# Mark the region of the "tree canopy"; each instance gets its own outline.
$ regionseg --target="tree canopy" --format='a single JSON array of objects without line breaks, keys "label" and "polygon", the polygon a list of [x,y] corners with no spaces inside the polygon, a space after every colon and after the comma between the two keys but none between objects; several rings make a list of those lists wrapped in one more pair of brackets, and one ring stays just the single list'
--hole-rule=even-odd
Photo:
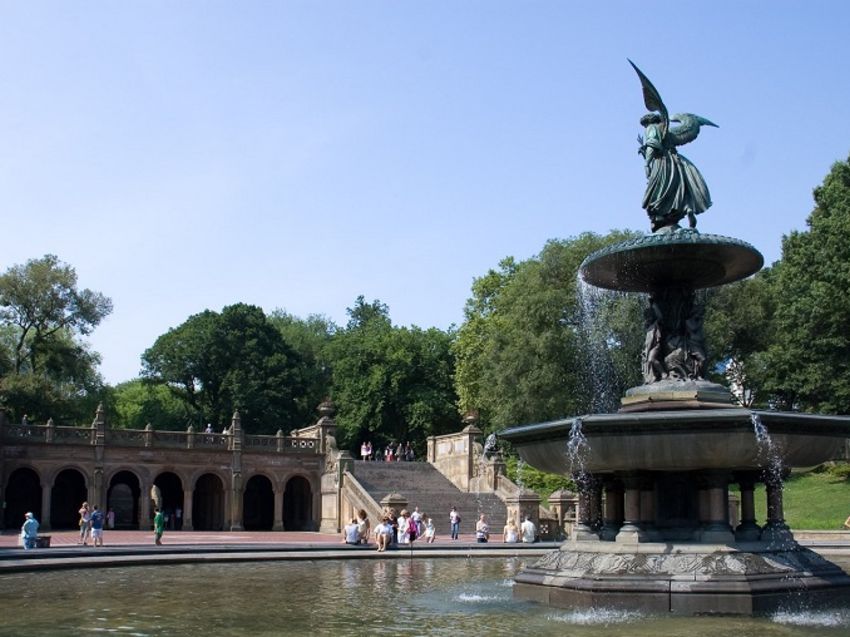
[{"label": "tree canopy", "polygon": [[766,384],[777,406],[842,414],[850,413],[850,297],[847,293],[850,288],[850,160],[835,163],[822,184],[814,190],[815,207],[807,219],[808,231],[793,231],[783,239],[781,262],[775,268],[775,284],[772,289],[776,306],[771,339],[765,355]]},{"label": "tree canopy", "polygon": [[273,433],[279,429],[286,431],[306,423],[300,422],[297,400],[303,398],[302,360],[286,342],[280,332],[258,307],[244,304],[226,306],[220,313],[208,310],[192,316],[179,326],[162,335],[143,355],[143,376],[153,382],[167,385],[200,426],[209,421],[217,427],[227,426],[234,411],[240,411],[243,428],[247,433]]},{"label": "tree canopy", "polygon": [[376,446],[383,446],[391,442],[412,441],[421,454],[425,437],[456,431],[460,423],[456,410],[456,397],[453,386],[454,363],[450,348],[453,335],[434,328],[424,330],[417,327],[393,327],[389,315],[389,308],[378,300],[368,304],[361,295],[348,311],[350,319],[346,328],[335,333],[329,349],[332,371],[332,396],[339,409],[337,417],[340,445],[354,449],[362,441],[369,440]]},{"label": "tree canopy", "polygon": [[626,363],[637,360],[641,325],[626,318],[636,314],[636,301],[612,295],[597,297],[593,302],[582,298],[577,281],[578,266],[589,253],[605,245],[634,236],[628,233],[613,232],[604,238],[590,233],[566,240],[549,241],[538,256],[519,263],[512,258],[503,259],[498,268],[475,280],[465,310],[465,321],[459,330],[453,350],[457,359],[456,382],[461,410],[477,410],[486,429],[499,429],[512,425],[541,421],[595,410],[594,393],[606,391],[606,387],[592,387],[593,378],[605,378],[611,387],[607,388],[610,399],[629,383],[636,384],[637,363],[632,371]]},{"label": "tree canopy", "polygon": [[7,409],[19,416],[27,414],[31,420],[45,420],[52,417],[58,422],[73,421],[91,416],[103,390],[103,383],[96,370],[101,358],[80,338],[89,334],[112,310],[112,301],[100,293],[87,289],[78,289],[76,272],[73,267],[50,254],[12,267],[0,276],[0,390],[0,400]]}]

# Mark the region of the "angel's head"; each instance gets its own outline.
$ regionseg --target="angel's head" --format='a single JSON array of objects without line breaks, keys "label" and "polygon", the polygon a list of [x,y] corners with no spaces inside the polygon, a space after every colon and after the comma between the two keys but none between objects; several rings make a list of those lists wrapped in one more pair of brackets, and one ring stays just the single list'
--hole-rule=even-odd
[{"label": "angel's head", "polygon": [[645,127],[654,124],[658,124],[662,122],[662,118],[660,114],[656,112],[650,112],[641,117],[640,124]]}]

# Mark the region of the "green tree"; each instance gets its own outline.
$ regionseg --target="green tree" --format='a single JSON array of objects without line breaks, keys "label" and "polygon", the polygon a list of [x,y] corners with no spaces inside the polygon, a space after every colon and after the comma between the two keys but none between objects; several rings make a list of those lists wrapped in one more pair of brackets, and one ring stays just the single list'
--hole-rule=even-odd
[{"label": "green tree", "polygon": [[453,387],[454,360],[451,354],[452,334],[433,328],[425,330],[415,327],[394,327],[391,323],[387,306],[377,301],[367,304],[361,295],[348,311],[350,319],[346,328],[335,333],[329,349],[332,370],[332,395],[339,409],[338,418],[340,446],[354,450],[362,441],[368,440],[381,447],[391,442],[411,441],[420,455],[424,450],[424,440],[427,436],[447,433],[457,429],[460,423],[455,410],[456,398]]},{"label": "green tree", "polygon": [[[538,256],[519,263],[510,257],[502,261],[499,268],[474,281],[471,296],[465,308],[465,321],[459,330],[453,350],[457,359],[456,383],[462,411],[478,410],[485,430],[498,430],[511,425],[541,421],[594,410],[594,396],[619,397],[622,388],[638,382],[638,349],[642,339],[637,300],[599,294],[581,296],[577,280],[578,267],[588,254],[606,245],[632,237],[631,233],[613,232],[604,238],[589,233],[564,241],[549,241]],[[593,379],[604,379],[606,384],[594,386]]]},{"label": "green tree", "polygon": [[142,429],[149,423],[160,429],[183,431],[191,424],[199,432],[199,426],[205,424],[198,420],[192,421],[193,415],[166,385],[154,384],[142,379],[136,379],[118,384],[112,391],[109,410],[111,426],[132,429]]},{"label": "green tree", "polygon": [[213,422],[218,427],[228,424],[234,411],[239,410],[244,430],[249,433],[273,433],[279,428],[285,431],[300,425],[297,400],[303,398],[302,360],[286,342],[280,332],[267,318],[259,307],[242,304],[224,307],[221,313],[206,311],[191,317],[181,325],[161,336],[143,355],[143,376],[153,382],[167,385],[186,406],[193,422]]},{"label": "green tree", "polygon": [[304,394],[296,399],[300,421],[306,425],[315,419],[316,408],[330,393],[332,367],[328,348],[338,328],[329,318],[319,315],[309,315],[306,319],[302,319],[277,309],[269,318],[270,322],[279,330],[285,340],[303,360],[302,374],[304,385]]},{"label": "green tree", "polygon": [[765,356],[766,385],[778,407],[844,414],[850,413],[850,296],[846,293],[850,287],[850,159],[834,164],[822,185],[814,190],[815,207],[807,219],[807,231],[795,231],[784,237],[781,263],[776,267],[774,292],[776,306],[772,340]]},{"label": "green tree", "polygon": [[91,418],[98,401],[103,398],[104,385],[96,369],[101,359],[80,338],[89,334],[112,310],[112,301],[100,293],[87,289],[78,290],[76,273],[73,267],[48,254],[39,259],[33,259],[22,265],[15,265],[0,276],[0,381],[0,399],[6,409],[21,417],[25,413],[34,421],[52,418],[57,422],[77,422]]},{"label": "green tree", "polygon": [[767,268],[750,278],[711,290],[708,296],[705,329],[709,356],[706,367],[713,380],[722,384],[729,384],[740,404],[749,407],[764,402],[767,398],[764,389],[766,369],[765,353],[775,338],[774,317],[776,302],[774,269]]}]

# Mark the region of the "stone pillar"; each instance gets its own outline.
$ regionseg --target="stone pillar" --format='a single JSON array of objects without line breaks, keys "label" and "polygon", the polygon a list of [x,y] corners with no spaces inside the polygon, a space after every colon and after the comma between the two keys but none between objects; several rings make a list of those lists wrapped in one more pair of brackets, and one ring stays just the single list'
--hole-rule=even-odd
[{"label": "stone pillar", "polygon": [[575,474],[574,480],[578,488],[579,499],[578,504],[576,525],[573,531],[573,540],[578,541],[599,540],[598,533],[593,529],[594,521],[595,480],[589,474]]},{"label": "stone pillar", "polygon": [[771,475],[765,480],[767,503],[767,522],[761,533],[761,541],[782,545],[794,542],[793,535],[785,522],[784,515],[783,492],[783,483],[781,477]]},{"label": "stone pillar", "polygon": [[575,493],[567,490],[558,490],[549,495],[549,507],[554,511],[557,517],[559,528],[565,537],[572,537],[575,520],[575,513],[577,502],[577,497]]},{"label": "stone pillar", "polygon": [[645,536],[640,527],[641,516],[640,511],[642,477],[636,473],[623,475],[624,495],[623,523],[614,540],[619,543],[634,543],[646,540]]},{"label": "stone pillar", "polygon": [[280,489],[274,489],[274,506],[273,531],[284,531],[283,514],[283,499],[284,491],[281,487]]},{"label": "stone pillar", "polygon": [[49,531],[52,523],[51,518],[52,494],[52,485],[46,484],[42,484],[42,510],[40,513],[41,517],[39,518],[40,530]]},{"label": "stone pillar", "polygon": [[605,495],[605,504],[603,524],[600,535],[600,539],[607,541],[614,541],[619,531],[623,521],[623,497],[624,493],[622,483],[612,478],[608,478],[604,483]]},{"label": "stone pillar", "polygon": [[183,488],[183,515],[182,530],[189,531],[193,531],[193,519],[192,515],[193,509],[193,488]]},{"label": "stone pillar", "polygon": [[536,493],[524,490],[520,490],[516,495],[508,496],[505,500],[507,511],[507,519],[514,519],[519,527],[526,515],[539,529],[540,524],[539,519],[539,508],[541,499]]},{"label": "stone pillar", "polygon": [[707,525],[703,527],[700,536],[701,542],[714,543],[733,543],[735,538],[729,523],[728,514],[728,475],[720,472],[709,472],[704,474],[704,481],[708,511]]},{"label": "stone pillar", "polygon": [[754,498],[754,492],[756,477],[752,472],[743,472],[736,476],[740,491],[741,513],[741,521],[735,531],[735,539],[740,542],[751,541],[756,541],[760,538],[761,530],[756,521]]},{"label": "stone pillar", "polygon": [[142,484],[142,489],[140,494],[139,511],[139,516],[138,525],[140,530],[147,530],[151,528],[151,498],[150,494],[153,483]]},{"label": "stone pillar", "polygon": [[232,453],[231,476],[231,483],[229,505],[225,510],[229,512],[230,523],[228,528],[232,531],[243,531],[243,502],[241,460],[243,433],[241,427],[241,418],[237,410],[233,415],[231,425],[231,449]]},{"label": "stone pillar", "polygon": [[654,541],[658,539],[658,533],[655,527],[656,516],[655,495],[655,482],[652,474],[645,474],[640,484],[640,528],[648,541]]}]

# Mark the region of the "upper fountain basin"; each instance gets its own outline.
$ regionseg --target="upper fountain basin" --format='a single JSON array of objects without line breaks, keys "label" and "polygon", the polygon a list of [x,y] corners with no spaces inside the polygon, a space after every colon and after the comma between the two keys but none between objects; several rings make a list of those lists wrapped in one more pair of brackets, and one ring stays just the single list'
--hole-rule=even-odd
[{"label": "upper fountain basin", "polygon": [[581,417],[583,434],[589,444],[581,453],[583,467],[574,467],[566,446],[575,418],[509,428],[498,435],[511,443],[524,461],[542,471],[567,475],[582,469],[595,473],[633,471],[748,470],[759,469],[767,464],[767,459],[760,456],[752,419],[756,413],[767,429],[785,467],[811,467],[835,458],[850,433],[850,417],[826,416],[774,411],[755,411],[739,408],[726,408],[587,415]]},{"label": "upper fountain basin", "polygon": [[764,257],[752,246],[742,240],[716,235],[702,234],[694,230],[680,229],[672,232],[657,233],[608,246],[589,255],[579,268],[582,278],[589,284],[606,289],[635,292],[651,292],[664,287],[686,287],[692,289],[712,287],[746,278],[761,269]]}]

